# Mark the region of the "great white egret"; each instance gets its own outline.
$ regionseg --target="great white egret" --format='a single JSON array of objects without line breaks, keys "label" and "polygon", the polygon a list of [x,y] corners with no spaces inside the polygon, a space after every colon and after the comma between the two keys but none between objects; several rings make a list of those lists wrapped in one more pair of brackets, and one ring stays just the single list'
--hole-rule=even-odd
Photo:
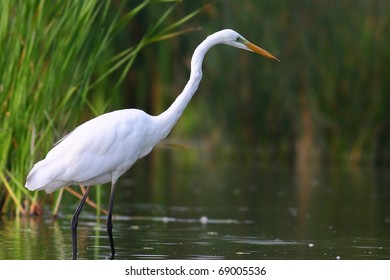
[{"label": "great white egret", "polygon": [[111,250],[111,258],[115,257],[115,251],[112,233],[112,216],[114,200],[115,184],[120,176],[126,172],[137,160],[149,154],[155,145],[167,136],[188,104],[197,89],[202,77],[202,63],[205,55],[210,48],[218,44],[223,44],[255,52],[266,57],[277,60],[272,54],[250,42],[233,30],[225,29],[208,36],[195,50],[191,62],[191,71],[189,80],[181,93],[167,110],[159,115],[152,116],[138,109],[127,109],[110,112],[97,117],[85,122],[59,141],[48,153],[44,159],[35,164],[27,177],[25,187],[31,190],[45,190],[48,194],[67,185],[81,185],[88,186],[71,220],[73,249],[73,259],[77,258],[77,230],[78,218],[90,190],[90,186],[111,182],[111,189],[108,212],[107,229]]}]

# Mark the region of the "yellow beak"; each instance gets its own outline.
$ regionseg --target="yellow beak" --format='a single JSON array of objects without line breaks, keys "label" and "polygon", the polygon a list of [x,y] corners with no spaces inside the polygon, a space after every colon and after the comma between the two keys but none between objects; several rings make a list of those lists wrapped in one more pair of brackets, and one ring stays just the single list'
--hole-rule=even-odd
[{"label": "yellow beak", "polygon": [[252,43],[248,41],[243,43],[250,49],[250,50],[268,58],[273,59],[279,61],[281,61],[280,60],[267,51]]}]

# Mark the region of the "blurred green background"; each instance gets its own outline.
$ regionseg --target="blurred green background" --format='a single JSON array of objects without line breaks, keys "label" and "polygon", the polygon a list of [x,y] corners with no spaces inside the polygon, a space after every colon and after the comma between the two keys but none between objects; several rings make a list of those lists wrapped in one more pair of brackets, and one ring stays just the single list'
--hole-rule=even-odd
[{"label": "blurred green background", "polygon": [[0,143],[1,147],[0,164],[0,199],[1,213],[15,208],[23,212],[22,200],[27,196],[33,201],[38,198],[23,188],[24,180],[33,163],[41,159],[54,143],[78,124],[104,112],[124,108],[135,107],[156,115],[166,109],[181,91],[188,79],[190,61],[193,50],[208,35],[223,28],[232,28],[251,41],[269,51],[282,61],[278,62],[225,46],[216,46],[206,56],[203,68],[204,76],[198,91],[169,137],[168,142],[185,146],[196,145],[212,156],[226,156],[259,161],[265,165],[277,162],[286,162],[304,166],[314,163],[369,164],[382,165],[390,163],[390,79],[390,2],[385,0],[271,1],[242,0],[205,1],[107,1],[103,4],[98,1],[58,1],[53,3],[42,1],[30,0],[25,2],[1,1],[0,40],[2,52],[0,56]]},{"label": "blurred green background", "polygon": [[[159,43],[151,45],[144,49],[128,75],[121,91],[122,98],[113,103],[110,109],[122,107],[138,107],[156,115],[166,108],[180,92],[188,78],[190,58],[195,47],[209,34],[224,28],[232,28],[254,43],[258,44],[278,57],[282,62],[277,63],[252,54],[221,46],[212,49],[205,59],[203,80],[197,93],[173,132],[173,137],[197,140],[212,152],[229,152],[258,157],[264,162],[291,161],[302,163],[313,160],[324,162],[363,163],[388,163],[390,159],[390,72],[390,3],[386,1],[351,0],[309,1],[225,1],[215,1],[193,19],[186,23],[186,27],[200,27],[201,30]],[[148,23],[161,11],[150,9],[138,16],[129,32],[129,39],[135,34],[142,34]],[[171,18],[180,18],[211,1],[182,1]]]}]

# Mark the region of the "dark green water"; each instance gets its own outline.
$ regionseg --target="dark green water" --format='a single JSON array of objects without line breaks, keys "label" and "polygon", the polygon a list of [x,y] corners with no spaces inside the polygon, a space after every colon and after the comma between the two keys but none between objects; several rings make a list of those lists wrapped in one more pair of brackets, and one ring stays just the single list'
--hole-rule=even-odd
[{"label": "dark green water", "polygon": [[[194,151],[160,150],[147,159],[141,161],[119,181],[114,209],[114,238],[118,259],[390,259],[390,169],[366,166],[352,168],[331,166],[321,167],[311,166],[297,167],[285,165],[265,166],[255,160],[221,159],[212,159]],[[77,204],[76,198],[65,191],[59,218],[55,221],[51,218],[48,205],[44,217],[11,219],[4,217],[0,219],[0,259],[71,259],[71,249],[70,218]],[[78,233],[79,259],[106,259],[110,251],[105,229],[105,215],[98,216],[93,208],[86,206],[80,218]],[[109,186],[102,186],[103,193],[109,194]],[[103,207],[108,203],[108,197],[103,197]]]}]

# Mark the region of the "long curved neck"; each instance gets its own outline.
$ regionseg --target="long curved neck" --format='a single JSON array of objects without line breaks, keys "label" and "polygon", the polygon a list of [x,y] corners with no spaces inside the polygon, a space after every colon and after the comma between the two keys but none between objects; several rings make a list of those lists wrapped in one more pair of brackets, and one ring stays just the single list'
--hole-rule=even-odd
[{"label": "long curved neck", "polygon": [[191,70],[190,77],[186,85],[181,93],[166,111],[155,117],[159,124],[159,129],[161,129],[161,138],[165,138],[171,130],[178,120],[194,94],[196,91],[202,78],[202,65],[204,57],[207,52],[210,48],[219,43],[213,36],[209,36],[196,48],[192,57],[191,64]]}]

